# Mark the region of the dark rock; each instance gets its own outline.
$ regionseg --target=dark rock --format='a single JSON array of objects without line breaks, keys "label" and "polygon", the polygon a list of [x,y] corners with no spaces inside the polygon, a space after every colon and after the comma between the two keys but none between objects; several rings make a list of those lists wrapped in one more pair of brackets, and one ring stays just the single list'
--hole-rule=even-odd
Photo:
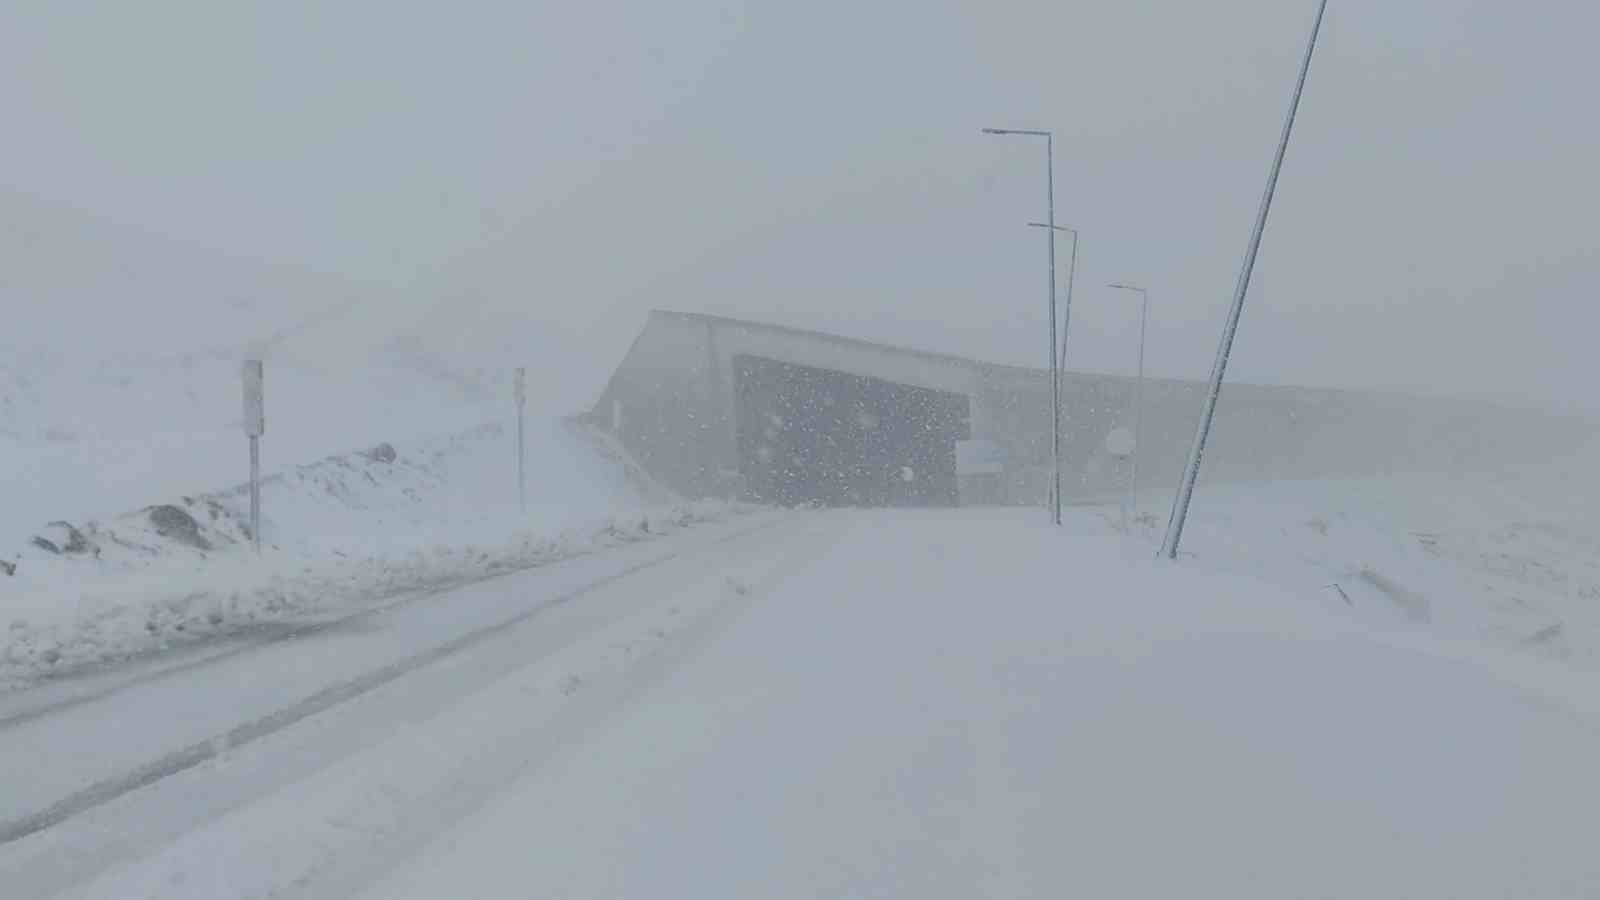
[{"label": "dark rock", "polygon": [[50,522],[50,527],[64,532],[65,540],[59,542],[60,552],[70,555],[77,555],[93,552],[98,553],[98,548],[76,527],[64,521]]},{"label": "dark rock", "polygon": [[50,522],[42,533],[32,537],[30,543],[35,547],[55,555],[83,555],[92,553],[97,556],[100,550],[84,533],[71,524],[64,521]]},{"label": "dark rock", "polygon": [[16,563],[4,560],[0,560],[0,572],[7,576],[14,576],[17,567]]},{"label": "dark rock", "polygon": [[364,456],[371,461],[389,464],[397,461],[398,455],[394,447],[388,443],[381,443],[375,447],[364,452]]},{"label": "dark rock", "polygon": [[212,544],[201,534],[198,522],[183,509],[170,505],[164,505],[149,508],[147,515],[151,524],[160,536],[202,550],[212,550]]}]

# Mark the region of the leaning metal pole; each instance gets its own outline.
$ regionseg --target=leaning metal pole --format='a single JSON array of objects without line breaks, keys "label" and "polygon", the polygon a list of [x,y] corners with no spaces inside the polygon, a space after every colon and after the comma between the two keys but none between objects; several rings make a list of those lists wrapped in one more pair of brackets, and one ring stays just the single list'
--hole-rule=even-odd
[{"label": "leaning metal pole", "polygon": [[1052,409],[1052,439],[1051,443],[1053,488],[1051,492],[1052,512],[1052,523],[1059,527],[1062,523],[1061,478],[1061,434],[1060,365],[1056,359],[1057,315],[1055,257],[1055,234],[1053,179],[1053,135],[1047,134],[1047,212],[1049,259],[1049,328],[1048,349],[1050,366]]},{"label": "leaning metal pole", "polygon": [[1066,374],[1067,333],[1070,322],[1070,316],[1075,276],[1075,267],[1078,250],[1079,232],[1070,228],[1073,238],[1067,278],[1068,282],[1063,306],[1061,343],[1059,357],[1059,368],[1063,379]]},{"label": "leaning metal pole", "polygon": [[1178,493],[1174,502],[1160,554],[1170,559],[1176,559],[1184,525],[1201,464],[1204,448],[1212,422],[1225,371],[1278,180],[1284,160],[1328,0],[1320,0],[1280,140],[1236,287],[1235,293],[1213,367],[1200,421]]}]

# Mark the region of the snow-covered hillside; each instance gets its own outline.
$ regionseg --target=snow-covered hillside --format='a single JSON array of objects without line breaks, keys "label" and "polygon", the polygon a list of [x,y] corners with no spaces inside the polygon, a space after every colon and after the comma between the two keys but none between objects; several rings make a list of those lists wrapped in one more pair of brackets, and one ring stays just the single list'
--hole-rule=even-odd
[{"label": "snow-covered hillside", "polygon": [[547,418],[572,412],[577,404],[546,402],[548,348],[528,345],[488,365],[466,349],[441,363],[439,349],[450,344],[452,330],[479,313],[471,301],[419,295],[415,289],[361,282],[152,234],[133,223],[117,222],[12,192],[0,191],[9,218],[0,227],[0,559],[49,521],[106,517],[181,494],[220,490],[246,478],[246,443],[241,433],[240,362],[253,356],[266,362],[267,428],[262,455],[268,472],[375,445],[452,434],[486,423],[511,424],[510,366],[532,367],[531,414]]},{"label": "snow-covered hillside", "polygon": [[[19,223],[0,234],[0,453],[0,679],[26,679],[266,620],[352,609],[392,593],[585,552],[727,510],[682,506],[629,470],[627,460],[595,436],[571,431],[557,417],[578,407],[550,399],[585,389],[555,377],[550,356],[507,330],[505,354],[485,364],[466,351],[440,356],[454,329],[476,313],[474,302],[426,298],[172,241],[120,224],[6,195]],[[245,550],[247,443],[241,431],[240,363],[249,357],[265,360],[267,432],[262,442],[266,553],[258,560]],[[509,365],[529,365],[527,511],[516,502],[515,406]]]},{"label": "snow-covered hillside", "polygon": [[[241,403],[237,357],[219,357],[105,360],[86,366],[34,355],[0,361],[0,470],[6,473],[5,503],[0,505],[0,547],[7,553],[47,521],[110,515],[179,494],[219,489],[246,479],[248,471],[247,445],[239,426]],[[482,393],[396,366],[375,365],[352,372],[328,371],[287,360],[268,365],[268,433],[262,443],[266,472],[382,442],[455,432],[490,421],[505,422],[513,410],[508,399],[497,411]]]}]

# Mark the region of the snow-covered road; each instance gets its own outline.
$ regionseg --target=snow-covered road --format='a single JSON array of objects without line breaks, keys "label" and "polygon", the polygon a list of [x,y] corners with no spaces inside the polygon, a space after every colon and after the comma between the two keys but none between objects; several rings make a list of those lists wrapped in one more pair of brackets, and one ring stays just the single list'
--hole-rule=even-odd
[{"label": "snow-covered road", "polygon": [[[1107,533],[1088,517],[1056,532],[1031,511],[836,512],[748,518],[423,599],[353,623],[257,648],[13,717],[0,728],[0,794],[7,823],[186,751],[200,756],[140,788],[81,800],[54,825],[0,845],[0,884],[15,897],[526,897],[1519,896],[1596,896],[1600,883],[1591,825],[1600,801],[1600,687],[1585,670],[1355,618],[1320,591],[1150,560],[1147,547]],[[243,744],[212,740],[249,723]]]},{"label": "snow-covered road", "polygon": [[[603,633],[623,645],[676,632],[704,603],[720,600],[721,591],[694,592],[694,585],[738,571],[737,566],[797,527],[775,513],[707,525],[673,536],[484,581],[444,593],[404,597],[377,611],[192,649],[187,654],[0,697],[0,879],[9,897],[49,896],[300,780],[440,712],[484,685],[575,644],[591,654],[554,663],[563,678],[576,678],[615,648],[594,636]],[[196,896],[217,896],[202,886]],[[127,896],[120,887],[106,896]]]}]

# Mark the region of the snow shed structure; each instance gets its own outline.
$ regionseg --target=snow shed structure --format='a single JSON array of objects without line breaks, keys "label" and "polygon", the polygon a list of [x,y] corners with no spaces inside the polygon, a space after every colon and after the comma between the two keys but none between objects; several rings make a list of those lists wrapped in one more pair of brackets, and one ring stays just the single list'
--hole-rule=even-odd
[{"label": "snow shed structure", "polygon": [[[885,345],[830,334],[716,316],[655,310],[586,419],[615,437],[654,478],[686,497],[737,496],[772,504],[876,505],[1041,504],[1048,498],[1050,466],[1049,372]],[[1555,455],[1572,450],[1591,433],[1589,424],[1463,400],[1426,399],[1387,393],[1231,383],[1224,390],[1204,462],[1203,481],[1379,475],[1397,471],[1474,468]],[[1070,372],[1063,374],[1063,495],[1069,501],[1112,497],[1126,485],[1133,457],[1110,453],[1107,438],[1114,429],[1133,427],[1134,377]],[[1146,379],[1142,438],[1136,450],[1141,485],[1168,490],[1181,472],[1198,420],[1205,384],[1196,381]]]}]

